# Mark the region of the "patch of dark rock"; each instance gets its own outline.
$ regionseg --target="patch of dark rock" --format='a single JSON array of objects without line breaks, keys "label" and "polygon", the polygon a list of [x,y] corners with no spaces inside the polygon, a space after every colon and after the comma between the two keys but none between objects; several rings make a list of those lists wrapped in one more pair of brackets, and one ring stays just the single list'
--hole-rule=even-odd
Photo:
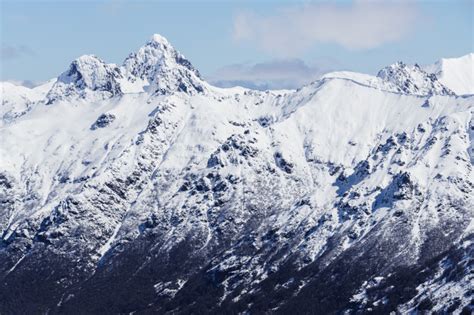
[{"label": "patch of dark rock", "polygon": [[104,113],[99,116],[96,121],[92,124],[90,128],[91,130],[95,130],[99,128],[104,128],[110,125],[116,118],[116,116],[110,113]]},{"label": "patch of dark rock", "polygon": [[283,156],[281,152],[276,152],[274,155],[275,162],[278,167],[282,170],[288,174],[294,173],[293,172],[294,164],[287,161]]},{"label": "patch of dark rock", "polygon": [[11,189],[12,187],[11,181],[5,176],[7,175],[1,174],[0,175],[0,186],[2,186],[6,188],[7,189]]},{"label": "patch of dark rock", "polygon": [[273,119],[272,118],[267,116],[263,116],[263,117],[258,118],[258,120],[257,120],[260,125],[260,126],[264,127],[264,128],[269,126],[273,121]]},{"label": "patch of dark rock", "polygon": [[195,186],[196,190],[199,192],[206,192],[210,190],[210,188],[206,182],[202,179],[200,180],[199,180]]},{"label": "patch of dark rock", "polygon": [[309,199],[307,198],[306,198],[299,200],[296,204],[295,203],[296,207],[301,207],[307,205],[307,206],[311,206],[311,203]]},{"label": "patch of dark rock", "polygon": [[191,184],[190,183],[186,181],[186,182],[183,183],[179,189],[180,192],[183,192],[189,190],[191,188]]},{"label": "patch of dark rock", "polygon": [[126,197],[125,192],[126,194],[124,187],[123,188],[120,182],[119,184],[117,179],[117,183],[115,182],[109,182],[105,183],[105,187],[106,186],[120,197],[120,198],[125,199]]}]

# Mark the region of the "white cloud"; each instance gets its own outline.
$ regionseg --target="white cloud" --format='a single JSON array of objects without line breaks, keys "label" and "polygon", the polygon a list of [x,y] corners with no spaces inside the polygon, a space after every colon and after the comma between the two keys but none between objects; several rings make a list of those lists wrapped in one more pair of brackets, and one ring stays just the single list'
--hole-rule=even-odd
[{"label": "white cloud", "polygon": [[289,56],[296,56],[318,43],[334,43],[350,50],[364,50],[377,47],[385,43],[397,41],[413,31],[415,25],[421,18],[414,4],[406,1],[393,2],[363,1],[358,0],[351,4],[317,3],[282,8],[272,15],[260,15],[253,12],[241,12],[234,16],[233,34],[236,41],[252,41],[264,50],[278,55]]},{"label": "white cloud", "polygon": [[323,74],[334,69],[337,62],[330,60],[319,60],[318,64],[313,64],[309,65],[299,59],[282,59],[253,64],[251,63],[239,64],[235,64],[223,67],[210,76],[209,80],[212,84],[223,87],[242,86],[250,88],[263,90],[270,89],[291,89],[298,88],[308,83],[317,79]]}]

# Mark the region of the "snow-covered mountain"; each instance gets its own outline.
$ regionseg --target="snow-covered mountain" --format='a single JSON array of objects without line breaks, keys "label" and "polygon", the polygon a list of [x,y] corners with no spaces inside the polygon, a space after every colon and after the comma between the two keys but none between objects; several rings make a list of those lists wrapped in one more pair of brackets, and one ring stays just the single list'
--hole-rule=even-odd
[{"label": "snow-covered mountain", "polygon": [[221,89],[206,83],[188,60],[158,34],[127,58],[122,65],[108,64],[94,56],[83,56],[72,62],[68,70],[47,84],[31,90],[2,83],[0,167],[0,313],[176,313],[313,313],[377,313],[426,311],[467,313],[473,310],[472,278],[474,189],[474,95],[459,95],[455,79],[439,80],[437,74],[420,67],[398,63],[381,70],[377,76],[346,72],[334,72],[296,91],[257,91],[240,88]]},{"label": "snow-covered mountain", "polygon": [[1,111],[0,114],[1,119],[0,124],[7,123],[15,118],[24,114],[29,110],[33,104],[44,99],[46,95],[56,80],[56,78],[34,88],[29,88],[8,82],[0,82]]},{"label": "snow-covered mountain", "polygon": [[448,87],[457,94],[461,95],[470,94],[474,94],[474,52],[459,58],[450,58],[442,59],[434,64],[426,66],[425,71],[436,74],[442,84]]}]

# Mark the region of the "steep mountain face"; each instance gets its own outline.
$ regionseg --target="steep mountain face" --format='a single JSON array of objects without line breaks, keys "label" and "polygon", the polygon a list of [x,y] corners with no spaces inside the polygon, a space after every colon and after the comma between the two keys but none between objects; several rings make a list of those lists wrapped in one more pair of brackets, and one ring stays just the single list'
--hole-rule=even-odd
[{"label": "steep mountain face", "polygon": [[[282,313],[349,314],[429,311],[467,313],[473,310],[472,281],[474,186],[474,96],[458,96],[430,73],[398,63],[382,70],[377,77],[347,72],[332,73],[296,91],[254,91],[241,88],[221,89],[205,83],[193,66],[162,37],[157,34],[120,66],[108,65],[96,57],[84,56],[73,62],[50,89],[19,114],[5,119],[9,106],[2,105],[3,124],[0,130],[0,235],[0,313],[133,313]],[[16,90],[2,94],[6,100],[15,100]]]}]

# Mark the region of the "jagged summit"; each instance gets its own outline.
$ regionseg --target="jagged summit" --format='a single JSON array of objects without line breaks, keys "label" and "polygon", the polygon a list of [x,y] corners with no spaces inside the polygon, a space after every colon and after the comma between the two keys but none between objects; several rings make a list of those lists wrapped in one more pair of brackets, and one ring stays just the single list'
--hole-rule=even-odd
[{"label": "jagged summit", "polygon": [[438,80],[435,74],[425,72],[418,64],[411,66],[400,61],[388,66],[379,71],[377,77],[387,82],[391,83],[398,92],[406,94],[425,95],[437,94],[444,95],[450,95],[454,93],[440,82]]},{"label": "jagged summit", "polygon": [[147,82],[149,85],[148,91],[154,94],[168,94],[175,91],[184,92],[193,94],[203,92],[204,88],[202,80],[198,70],[194,68],[189,60],[188,60],[169,43],[167,39],[160,35],[154,34],[149,41],[136,52],[129,55],[125,60],[123,64],[124,71],[127,75],[128,80],[134,82],[138,79]]},{"label": "jagged summit", "polygon": [[[107,64],[101,59],[94,55],[83,55],[72,62],[67,72],[60,74],[59,81],[65,83],[75,83],[78,87],[85,88],[89,88],[92,90],[105,90],[110,80],[120,77],[120,69],[112,64]],[[118,90],[112,90],[111,92],[117,94]]]},{"label": "jagged summit", "polygon": [[74,96],[86,97],[93,92],[98,92],[101,96],[106,98],[122,94],[119,81],[123,77],[120,70],[115,64],[107,64],[99,58],[93,55],[83,55],[76,59],[70,64],[69,69],[61,74],[47,95],[47,103],[49,104],[59,99]]}]

